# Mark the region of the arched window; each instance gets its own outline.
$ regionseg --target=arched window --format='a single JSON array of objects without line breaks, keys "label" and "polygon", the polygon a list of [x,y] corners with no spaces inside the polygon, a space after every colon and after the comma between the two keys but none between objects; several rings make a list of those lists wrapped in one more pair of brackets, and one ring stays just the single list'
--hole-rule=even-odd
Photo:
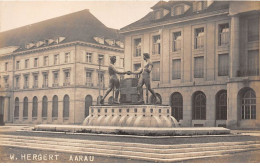
[{"label": "arched window", "polygon": [[255,92],[251,89],[250,89],[246,91],[242,97],[242,117],[240,118],[245,119],[256,119],[256,96]]},{"label": "arched window", "polygon": [[28,118],[28,98],[26,97],[24,97],[23,106],[23,118],[26,119]]},{"label": "arched window", "polygon": [[85,117],[89,116],[89,107],[92,106],[92,96],[91,95],[87,95],[85,98]]},{"label": "arched window", "polygon": [[47,118],[48,102],[48,100],[46,96],[44,96],[42,100],[42,116],[43,118]]},{"label": "arched window", "polygon": [[196,92],[193,96],[193,120],[206,120],[206,97],[204,93],[202,92]]},{"label": "arched window", "polygon": [[33,103],[32,116],[33,118],[37,118],[38,108],[38,100],[36,96],[34,96],[33,99]]},{"label": "arched window", "polygon": [[225,90],[223,90],[219,92],[218,93],[216,96],[216,119],[219,120],[227,120],[227,91]]},{"label": "arched window", "polygon": [[55,96],[53,96],[52,105],[52,116],[53,118],[57,118],[58,116],[58,98],[55,94]]},{"label": "arched window", "polygon": [[65,95],[63,99],[63,116],[64,118],[68,118],[69,116],[69,112],[70,108],[69,110],[70,104],[70,100],[68,95]]},{"label": "arched window", "polygon": [[98,96],[97,99],[97,105],[101,104],[100,103],[101,98],[103,98],[103,96]]},{"label": "arched window", "polygon": [[178,122],[180,120],[183,119],[183,98],[181,94],[177,92],[175,93],[173,93],[171,99],[172,115]]},{"label": "arched window", "polygon": [[15,119],[19,119],[19,99],[17,96],[15,99],[15,106],[14,117]]},{"label": "arched window", "polygon": [[113,96],[110,96],[108,100],[108,104],[113,104]]}]

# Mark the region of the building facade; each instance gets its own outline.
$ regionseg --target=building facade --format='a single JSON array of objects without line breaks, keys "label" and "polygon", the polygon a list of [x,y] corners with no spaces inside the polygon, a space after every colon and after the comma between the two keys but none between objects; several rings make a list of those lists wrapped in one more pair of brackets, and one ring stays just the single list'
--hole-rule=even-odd
[{"label": "building facade", "polygon": [[[16,123],[36,123],[71,124],[81,124],[89,112],[89,106],[97,104],[98,96],[103,96],[106,89],[108,88],[109,76],[107,69],[110,62],[110,56],[117,56],[116,67],[123,72],[124,64],[124,54],[123,49],[124,45],[117,30],[106,27],[87,10],[78,12],[23,27],[0,33],[0,87],[0,105],[1,113],[5,122]],[[107,99],[111,100],[111,97]]]},{"label": "building facade", "polygon": [[125,36],[125,61],[130,63],[125,63],[125,70],[136,70],[143,65],[142,53],[150,53],[153,64],[153,70],[151,74],[152,88],[161,96],[163,104],[171,105],[172,109],[172,114],[179,122],[183,126],[226,126],[232,128],[255,128],[260,126],[260,79],[259,74],[260,70],[259,65],[260,61],[259,57],[260,37],[259,31],[260,17],[260,6],[259,2],[205,1],[161,1],[152,7],[152,11],[139,20],[121,29],[119,32]]}]

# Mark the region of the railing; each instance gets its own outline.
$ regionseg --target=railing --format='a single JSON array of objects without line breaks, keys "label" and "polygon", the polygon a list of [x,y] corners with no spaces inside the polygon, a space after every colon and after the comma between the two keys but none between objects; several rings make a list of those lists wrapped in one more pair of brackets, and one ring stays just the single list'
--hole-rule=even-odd
[{"label": "railing", "polygon": [[93,83],[91,82],[87,82],[84,84],[88,87],[93,87]]},{"label": "railing", "polygon": [[70,82],[67,82],[63,83],[63,86],[69,86],[70,84]]},{"label": "railing", "polygon": [[22,88],[24,89],[28,89],[29,87],[30,86],[26,85]]},{"label": "railing", "polygon": [[43,83],[42,88],[47,88],[48,86],[48,84],[44,84]]},{"label": "railing", "polygon": [[238,77],[247,76],[259,76],[259,68],[255,68],[257,69],[245,70],[239,70],[237,71],[237,75]]},{"label": "railing", "polygon": [[54,83],[53,82],[52,87],[58,87],[60,85],[58,83]]},{"label": "railing", "polygon": [[33,85],[33,88],[38,88],[38,85]]}]

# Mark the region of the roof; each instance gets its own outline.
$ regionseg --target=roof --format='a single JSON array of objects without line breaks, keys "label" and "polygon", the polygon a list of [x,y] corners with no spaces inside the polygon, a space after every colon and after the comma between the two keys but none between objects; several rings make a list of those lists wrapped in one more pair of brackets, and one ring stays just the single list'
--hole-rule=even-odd
[{"label": "roof", "polygon": [[170,11],[167,15],[160,19],[156,20],[154,18],[154,11],[149,12],[149,13],[139,20],[120,29],[120,32],[131,30],[134,30],[132,29],[143,27],[153,24],[162,23],[160,22],[175,20],[183,18],[190,16],[195,16],[200,14],[223,9],[228,9],[229,7],[229,2],[227,1],[216,1],[206,9],[203,10],[198,12],[193,12],[192,2],[190,1],[171,1],[162,3],[162,1],[160,1],[151,8],[155,9],[153,8],[158,9],[159,7],[170,10],[172,6],[183,3],[190,6],[190,8],[184,14],[175,16],[171,16],[171,12]]},{"label": "roof", "polygon": [[[65,37],[64,43],[76,41],[80,41],[98,44],[92,37],[102,37],[108,39],[118,40],[122,41],[122,36],[118,34],[118,30],[106,27],[103,23],[98,20],[95,16],[90,13],[88,9],[86,9],[81,11],[62,16],[54,18],[40,22],[29,25],[14,29],[3,32],[0,33],[0,48],[11,46],[19,46],[24,48],[26,44],[33,42],[43,41],[49,39],[53,39],[57,37]],[[103,44],[106,45],[107,43]]]}]

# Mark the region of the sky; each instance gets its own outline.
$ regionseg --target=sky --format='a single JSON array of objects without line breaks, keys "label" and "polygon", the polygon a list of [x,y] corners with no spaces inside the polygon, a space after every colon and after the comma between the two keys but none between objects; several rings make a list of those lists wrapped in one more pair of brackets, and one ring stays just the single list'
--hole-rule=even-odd
[{"label": "sky", "polygon": [[87,1],[89,0],[81,1],[18,1],[12,1],[0,0],[0,32],[8,30],[38,22],[52,18],[75,12],[86,9],[89,9],[91,13],[95,16],[108,27],[112,28],[119,29],[140,19],[144,16],[151,11],[151,7],[159,1],[157,0],[149,0],[143,1],[139,0],[103,1]]}]

